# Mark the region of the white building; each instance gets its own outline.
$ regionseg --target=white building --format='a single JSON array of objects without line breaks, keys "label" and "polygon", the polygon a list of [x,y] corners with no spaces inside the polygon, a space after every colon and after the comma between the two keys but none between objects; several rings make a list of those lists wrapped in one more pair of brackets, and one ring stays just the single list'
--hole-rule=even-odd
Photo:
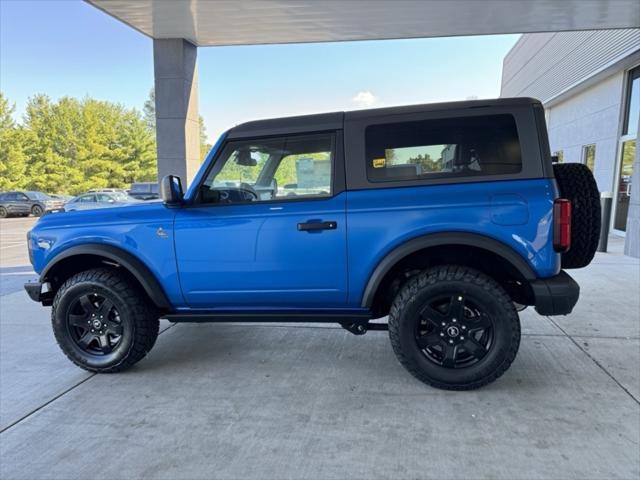
[{"label": "white building", "polygon": [[563,162],[583,162],[592,168],[600,190],[613,192],[614,197],[611,230],[618,235],[626,235],[625,253],[640,257],[640,165],[636,143],[638,135],[640,111],[640,29],[586,31],[524,34],[504,58],[501,91],[501,97],[529,96],[540,99],[545,106],[551,150]]}]

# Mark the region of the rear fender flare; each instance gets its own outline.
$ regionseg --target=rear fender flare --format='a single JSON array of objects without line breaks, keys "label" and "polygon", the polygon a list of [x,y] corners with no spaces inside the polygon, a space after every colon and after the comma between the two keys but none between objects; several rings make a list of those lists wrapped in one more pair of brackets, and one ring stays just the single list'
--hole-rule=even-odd
[{"label": "rear fender flare", "polygon": [[417,251],[431,247],[452,245],[477,247],[491,252],[501,257],[512,265],[526,280],[530,282],[536,279],[536,275],[524,258],[510,247],[499,241],[492,238],[477,234],[465,232],[446,232],[442,233],[431,234],[411,239],[391,250],[378,264],[370,276],[362,297],[361,308],[371,308],[378,288],[385,276],[400,260]]}]

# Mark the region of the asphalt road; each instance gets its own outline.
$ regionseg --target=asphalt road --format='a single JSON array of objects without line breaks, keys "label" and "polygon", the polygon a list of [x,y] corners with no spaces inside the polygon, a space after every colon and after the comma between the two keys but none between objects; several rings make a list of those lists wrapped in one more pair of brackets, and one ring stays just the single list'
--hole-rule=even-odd
[{"label": "asphalt road", "polygon": [[35,224],[38,219],[34,217],[29,217],[25,218],[16,218],[0,219],[0,296],[6,295],[12,293],[22,290],[22,286],[25,282],[37,278],[29,262],[26,238],[26,233]]}]

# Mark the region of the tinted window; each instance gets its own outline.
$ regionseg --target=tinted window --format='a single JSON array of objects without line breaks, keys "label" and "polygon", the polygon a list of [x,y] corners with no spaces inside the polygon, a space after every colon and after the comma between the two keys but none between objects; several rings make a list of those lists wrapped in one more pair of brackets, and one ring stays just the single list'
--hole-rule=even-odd
[{"label": "tinted window", "polygon": [[370,181],[378,182],[404,180],[433,179],[438,178],[514,174],[521,172],[522,168],[521,152],[515,122],[512,116],[508,115],[486,116],[442,119],[375,125],[367,127],[365,135],[366,147],[367,174]]},{"label": "tinted window", "polygon": [[334,146],[334,134],[329,134],[310,135],[232,142],[226,146],[200,188],[199,199],[201,203],[239,203],[310,197],[330,196],[332,192],[332,161]]}]

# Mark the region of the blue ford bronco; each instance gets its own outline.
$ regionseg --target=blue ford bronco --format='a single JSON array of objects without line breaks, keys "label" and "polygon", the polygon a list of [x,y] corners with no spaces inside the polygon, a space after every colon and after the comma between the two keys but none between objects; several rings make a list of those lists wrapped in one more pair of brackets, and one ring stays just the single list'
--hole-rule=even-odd
[{"label": "blue ford bronco", "polygon": [[32,299],[52,308],[53,332],[62,350],[76,365],[93,372],[119,372],[132,366],[149,352],[157,339],[160,317],[175,322],[276,321],[336,322],[357,336],[371,330],[388,329],[392,346],[401,364],[418,379],[439,388],[464,390],[481,387],[500,377],[514,360],[520,343],[519,310],[533,305],[540,315],[569,314],[579,298],[579,286],[563,269],[584,267],[594,258],[600,227],[599,195],[591,172],[582,164],[554,164],[550,155],[543,108],[535,99],[522,98],[435,104],[323,114],[248,122],[230,129],[218,140],[184,195],[179,177],[167,176],[161,182],[162,201],[106,209],[52,214],[41,218],[27,237],[31,261],[41,278],[24,286]]}]

